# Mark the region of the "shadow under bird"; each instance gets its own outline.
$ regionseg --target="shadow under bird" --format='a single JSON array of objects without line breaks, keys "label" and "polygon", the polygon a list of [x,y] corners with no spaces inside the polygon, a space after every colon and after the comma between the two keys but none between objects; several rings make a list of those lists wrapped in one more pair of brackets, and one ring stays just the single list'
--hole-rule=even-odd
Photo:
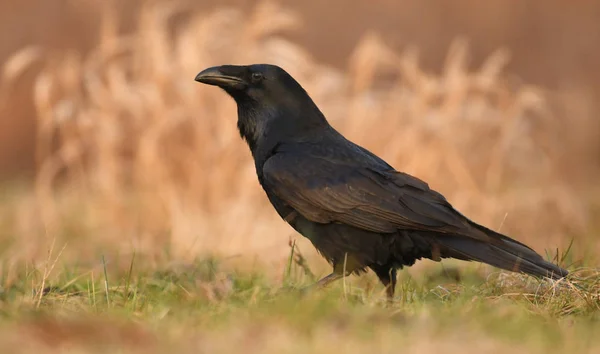
[{"label": "shadow under bird", "polygon": [[238,110],[238,126],[241,136],[247,143],[254,159],[258,179],[277,213],[298,232],[309,239],[322,256],[333,266],[333,272],[316,283],[319,288],[345,275],[372,270],[384,285],[389,299],[394,297],[397,269],[412,265],[422,257],[438,261],[445,258],[482,262],[502,269],[555,279],[559,279],[567,275],[567,271],[547,261],[526,245],[474,222],[460,213],[439,193],[429,188],[427,183],[405,173],[397,171],[383,160],[366,149],[348,140],[332,127],[307,93],[295,79],[280,67],[266,64],[256,64],[247,66],[226,65],[208,68],[197,75],[195,80],[205,84],[219,86],[236,101]]}]

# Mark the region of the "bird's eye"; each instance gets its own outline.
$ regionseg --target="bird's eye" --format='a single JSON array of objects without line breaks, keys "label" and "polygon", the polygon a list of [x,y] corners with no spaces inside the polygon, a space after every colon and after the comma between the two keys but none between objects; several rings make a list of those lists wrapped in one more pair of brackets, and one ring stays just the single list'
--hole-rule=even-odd
[{"label": "bird's eye", "polygon": [[256,83],[262,80],[263,78],[263,77],[262,73],[258,72],[254,72],[256,73],[252,73],[251,78],[253,83]]}]

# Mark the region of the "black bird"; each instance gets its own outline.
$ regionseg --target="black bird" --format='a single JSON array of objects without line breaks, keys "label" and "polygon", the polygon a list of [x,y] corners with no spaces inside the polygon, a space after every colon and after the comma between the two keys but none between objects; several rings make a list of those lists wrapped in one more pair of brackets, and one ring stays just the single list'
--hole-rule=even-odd
[{"label": "black bird", "polygon": [[226,65],[208,68],[197,75],[195,81],[220,87],[234,99],[238,108],[238,126],[241,136],[248,144],[254,160],[259,181],[278,214],[298,232],[309,239],[316,248],[333,267],[333,272],[319,281],[316,286],[323,286],[345,275],[373,270],[386,288],[388,298],[393,299],[397,269],[414,264],[417,259],[426,258],[438,261],[444,258],[483,262],[502,269],[555,279],[559,279],[567,275],[567,271],[547,261],[526,245],[471,221],[453,208],[447,200],[421,180],[396,170],[383,160],[366,149],[348,140],[332,127],[307,93],[295,79],[280,67],[266,64],[257,64],[246,66]]}]

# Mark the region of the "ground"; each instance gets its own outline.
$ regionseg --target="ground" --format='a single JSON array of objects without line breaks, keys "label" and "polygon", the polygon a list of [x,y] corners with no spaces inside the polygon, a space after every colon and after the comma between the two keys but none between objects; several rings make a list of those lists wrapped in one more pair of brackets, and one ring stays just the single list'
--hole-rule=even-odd
[{"label": "ground", "polygon": [[299,290],[315,278],[298,251],[282,269],[230,266],[227,259],[205,258],[186,264],[153,266],[132,256],[120,270],[103,262],[93,269],[62,268],[46,280],[42,275],[56,265],[53,258],[44,269],[9,269],[3,273],[4,285],[1,294],[2,331],[0,346],[14,353],[57,352],[96,353],[100,352],[189,353],[225,353],[234,352],[261,353],[328,353],[340,350],[349,353],[379,352],[384,353],[481,353],[521,352],[526,353],[591,353],[600,351],[599,324],[600,306],[598,272],[591,269],[579,268],[566,280],[553,283],[473,265],[454,269],[453,263],[434,266],[416,273],[401,272],[395,302],[386,304],[384,291],[374,275],[346,278],[321,291],[304,293]]}]

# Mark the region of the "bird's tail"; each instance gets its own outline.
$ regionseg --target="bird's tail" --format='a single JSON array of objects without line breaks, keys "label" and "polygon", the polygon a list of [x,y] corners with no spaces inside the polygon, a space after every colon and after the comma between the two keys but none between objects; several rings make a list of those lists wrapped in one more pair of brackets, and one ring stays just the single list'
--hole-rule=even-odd
[{"label": "bird's tail", "polygon": [[556,265],[545,260],[537,253],[527,246],[515,240],[477,224],[473,224],[474,227],[483,232],[491,238],[494,242],[485,242],[472,238],[458,235],[454,236],[436,238],[436,242],[440,245],[442,256],[482,262],[502,269],[517,272],[523,272],[535,276],[545,277],[557,280],[568,275],[568,271]]}]

